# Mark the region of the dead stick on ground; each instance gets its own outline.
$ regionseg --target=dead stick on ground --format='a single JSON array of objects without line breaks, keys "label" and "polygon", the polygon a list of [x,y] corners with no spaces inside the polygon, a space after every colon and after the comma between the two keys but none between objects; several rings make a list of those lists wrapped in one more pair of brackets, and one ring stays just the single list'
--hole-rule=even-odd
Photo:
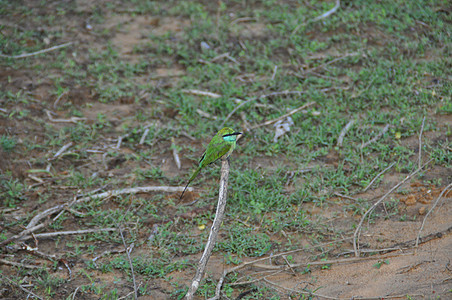
[{"label": "dead stick on ground", "polygon": [[299,107],[280,117],[276,118],[272,120],[267,121],[263,123],[250,127],[250,131],[251,130],[264,126],[265,126],[278,122],[279,120],[283,120],[289,116],[290,116],[306,108],[315,104],[317,103],[315,102],[309,102]]},{"label": "dead stick on ground", "polygon": [[173,154],[173,157],[175,161],[175,163],[178,169],[182,168],[181,167],[181,163],[178,152],[175,141],[174,137],[171,137],[171,146]]},{"label": "dead stick on ground", "polygon": [[362,144],[360,148],[362,149],[366,147],[372,143],[375,142],[383,136],[388,130],[390,126],[389,124],[386,124],[384,128],[373,138],[367,142],[363,144]]},{"label": "dead stick on ground", "polygon": [[[106,231],[115,231],[118,229],[114,228],[102,228],[100,229],[89,229],[83,230],[67,231],[51,232],[35,234],[34,235],[35,238],[46,238],[64,235],[74,235],[81,234],[94,233]],[[27,235],[20,237],[20,240],[27,240],[31,238],[33,236]],[[41,224],[37,226],[35,227],[44,227],[45,224]],[[18,238],[14,239],[17,240]]]},{"label": "dead stick on ground", "polygon": [[27,298],[31,295],[34,297],[36,297],[38,299],[43,300],[43,298],[35,294],[31,291],[23,287],[18,283],[17,283],[8,277],[0,273],[0,276],[8,281],[8,282],[24,291],[25,292],[29,294]]},{"label": "dead stick on ground", "polygon": [[41,266],[35,265],[31,265],[19,263],[6,260],[2,259],[0,259],[0,264],[2,264],[14,266],[19,268],[23,268],[34,269],[41,268]]},{"label": "dead stick on ground", "polygon": [[[92,199],[104,198],[121,195],[126,194],[142,193],[153,192],[182,192],[184,189],[183,185],[179,187],[163,186],[149,186],[145,187],[128,188],[116,190],[113,190],[93,195],[78,199],[76,203],[86,202]],[[194,189],[189,187],[186,191],[191,191]]]},{"label": "dead stick on ground", "polygon": [[334,297],[318,294],[314,292],[308,292],[294,289],[285,287],[267,279],[268,278],[264,278],[263,280],[273,286],[278,287],[284,290],[290,291],[290,292],[313,296],[317,298],[321,298],[337,300],[342,300],[346,298],[340,298]]},{"label": "dead stick on ground", "polygon": [[395,165],[396,162],[394,162],[386,168],[374,177],[374,178],[363,191],[364,192],[366,192],[379,177]]},{"label": "dead stick on ground", "polygon": [[222,97],[222,95],[215,93],[207,91],[198,90],[192,89],[185,89],[181,91],[189,94],[205,96],[213,98],[218,98]]},{"label": "dead stick on ground", "polygon": [[26,53],[19,55],[14,55],[12,56],[8,55],[0,54],[0,57],[10,58],[14,58],[14,59],[27,57],[37,55],[43,53],[49,52],[54,50],[69,46],[69,45],[73,44],[73,42],[70,42],[63,44],[45,49],[38,51],[30,53]]},{"label": "dead stick on ground", "polygon": [[427,218],[437,205],[444,194],[452,187],[452,183],[448,185],[440,194],[431,208],[425,216],[422,223],[421,227],[419,230],[416,240],[415,246],[417,249],[419,242],[420,236],[426,222]]},{"label": "dead stick on ground", "polygon": [[326,18],[338,10],[340,6],[340,0],[336,0],[336,4],[335,5],[332,9],[317,17],[313,19],[299,25],[292,31],[292,34],[294,34],[298,31],[300,27],[305,25],[311,22],[315,22],[320,20]]},{"label": "dead stick on ground", "polygon": [[405,255],[412,255],[412,253],[398,253],[394,254],[387,254],[371,256],[361,257],[356,257],[340,259],[323,261],[319,261],[299,263],[295,264],[283,265],[273,265],[257,264],[253,264],[253,267],[260,268],[268,270],[285,270],[302,267],[311,266],[323,266],[329,264],[343,264],[369,260],[379,260],[391,257],[395,257]]},{"label": "dead stick on ground", "polygon": [[249,103],[258,99],[259,98],[252,98],[248,100],[242,102],[233,109],[223,121],[220,127],[224,127],[224,125],[230,118],[235,112],[243,106]]},{"label": "dead stick on ground", "polygon": [[342,130],[338,138],[337,145],[340,147],[342,147],[343,141],[345,137],[346,134],[352,126],[356,121],[356,120],[352,119],[354,120],[350,120]]},{"label": "dead stick on ground", "polygon": [[133,281],[134,291],[134,299],[137,299],[138,297],[136,281],[135,277],[134,272],[132,261],[130,255],[131,250],[132,252],[133,247],[133,243],[130,248],[130,252],[129,252],[129,248],[126,243],[125,239],[123,235],[122,227],[120,226],[119,225],[119,230],[120,234],[126,253],[129,263],[131,271]]},{"label": "dead stick on ground", "polygon": [[275,258],[281,256],[290,254],[303,251],[308,251],[308,250],[329,245],[335,243],[337,243],[349,240],[352,238],[344,238],[336,241],[332,241],[325,243],[321,244],[312,246],[307,248],[303,248],[292,250],[267,257],[260,258],[256,260],[248,262],[246,262],[242,264],[232,268],[224,271],[221,278],[219,280],[217,284],[216,289],[215,296],[209,299],[210,300],[214,300],[219,299],[222,286],[226,277],[229,273],[234,272],[245,267],[249,265],[253,265],[259,262]]},{"label": "dead stick on ground", "polygon": [[422,161],[422,155],[421,157],[422,149],[422,135],[424,127],[425,121],[425,117],[424,115],[422,122],[420,131],[419,136],[419,154],[418,165],[420,168]]},{"label": "dead stick on ground", "polygon": [[405,178],[405,179],[400,182],[392,188],[376,202],[372,205],[372,207],[368,209],[361,219],[360,222],[355,231],[353,241],[353,245],[356,258],[357,257],[359,256],[359,252],[357,244],[358,244],[359,236],[360,231],[363,223],[366,218],[379,204],[385,200],[387,196],[396,190],[402,185],[416,174],[434,159],[431,159],[423,165]]},{"label": "dead stick on ground", "polygon": [[66,208],[71,207],[77,200],[77,195],[75,195],[73,199],[70,203],[65,203],[48,209],[38,214],[34,217],[32,219],[29,223],[26,228],[28,229],[37,225],[40,220],[55,213],[60,212],[52,221],[55,221],[60,216],[62,211]]},{"label": "dead stick on ground", "polygon": [[21,238],[26,235],[38,230],[46,226],[46,224],[44,223],[38,225],[27,229],[16,235],[9,238],[5,240],[0,243],[0,247],[2,247],[16,240]]},{"label": "dead stick on ground", "polygon": [[65,144],[53,157],[48,159],[50,162],[50,160],[54,160],[63,154],[64,150],[65,151],[72,146],[73,146],[73,142],[68,142],[70,143]]},{"label": "dead stick on ground", "polygon": [[36,234],[34,236],[37,238],[42,238],[58,236],[65,235],[72,235],[79,234],[94,233],[108,231],[115,231],[118,229],[114,228],[103,228],[99,229],[88,229],[84,230],[66,231],[52,232]]},{"label": "dead stick on ground", "polygon": [[[36,224],[42,219],[50,215],[55,213],[60,212],[67,207],[69,207],[76,203],[80,203],[88,201],[92,199],[105,198],[116,196],[124,194],[143,193],[154,191],[161,192],[179,192],[183,191],[184,187],[155,186],[149,186],[147,187],[143,187],[129,188],[109,191],[89,196],[84,197],[79,199],[75,199],[69,204],[62,204],[48,209],[40,213],[33,218],[28,225],[26,230],[1,242],[0,243],[0,247],[23,237],[24,236],[34,232],[46,226],[44,223],[34,226]],[[189,187],[186,191],[192,191],[193,188]],[[71,234],[77,234],[76,232]]]},{"label": "dead stick on ground", "polygon": [[194,277],[191,285],[186,295],[186,299],[193,299],[205,272],[206,266],[216,242],[218,235],[220,227],[224,217],[224,213],[227,201],[227,191],[229,172],[230,167],[228,159],[222,161],[221,175],[219,193],[219,198],[216,211],[215,218],[213,222],[207,243],[204,251],[198,264],[198,268]]}]

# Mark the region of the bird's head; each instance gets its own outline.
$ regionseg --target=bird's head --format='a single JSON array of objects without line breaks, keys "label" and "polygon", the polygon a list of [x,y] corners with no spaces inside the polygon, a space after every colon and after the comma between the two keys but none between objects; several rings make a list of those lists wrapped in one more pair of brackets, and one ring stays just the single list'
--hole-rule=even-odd
[{"label": "bird's head", "polygon": [[231,142],[235,142],[236,141],[237,135],[242,134],[241,132],[237,132],[231,128],[227,127],[225,127],[218,132],[218,135],[222,137],[225,141]]}]

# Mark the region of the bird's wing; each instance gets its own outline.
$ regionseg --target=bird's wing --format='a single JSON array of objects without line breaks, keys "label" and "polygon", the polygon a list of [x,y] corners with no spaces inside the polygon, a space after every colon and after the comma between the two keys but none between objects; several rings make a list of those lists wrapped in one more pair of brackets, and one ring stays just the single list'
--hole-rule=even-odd
[{"label": "bird's wing", "polygon": [[199,162],[200,164],[205,157],[206,153],[205,151],[199,160]]},{"label": "bird's wing", "polygon": [[200,166],[204,167],[205,166],[214,162],[220,158],[224,155],[230,150],[231,146],[231,144],[224,141],[219,143],[215,143],[215,147],[214,145],[212,150],[214,151],[206,151],[203,156],[203,158],[200,162]]}]

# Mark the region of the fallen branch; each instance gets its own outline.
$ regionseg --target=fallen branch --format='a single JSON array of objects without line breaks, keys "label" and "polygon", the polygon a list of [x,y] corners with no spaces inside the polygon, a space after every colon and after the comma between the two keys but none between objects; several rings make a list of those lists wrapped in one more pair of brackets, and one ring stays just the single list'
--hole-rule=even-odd
[{"label": "fallen branch", "polygon": [[135,300],[138,299],[137,287],[135,278],[133,264],[130,255],[130,253],[133,249],[133,242],[132,245],[129,247],[128,247],[125,241],[125,240],[122,229],[123,228],[119,227],[119,231],[127,257],[129,262],[129,264],[131,271],[134,289],[134,298]]},{"label": "fallen branch", "polygon": [[195,95],[207,96],[213,98],[218,98],[222,97],[222,95],[207,91],[204,91],[192,89],[183,89],[182,92],[190,94]]},{"label": "fallen branch", "polygon": [[[24,236],[34,232],[48,225],[43,223],[35,226],[40,220],[46,217],[55,213],[60,212],[53,220],[54,221],[59,217],[64,209],[73,205],[73,204],[80,203],[88,201],[92,199],[107,198],[124,194],[143,193],[154,191],[161,192],[179,192],[183,191],[184,187],[155,186],[151,186],[147,187],[143,187],[129,188],[109,191],[97,194],[84,197],[78,199],[75,197],[73,201],[69,203],[61,204],[54,207],[48,209],[34,216],[28,225],[27,229],[16,235],[9,238],[4,241],[0,242],[0,247],[1,247],[9,243],[22,238]],[[191,191],[194,189],[190,187],[186,190]],[[37,237],[40,235],[34,235]]]},{"label": "fallen branch", "polygon": [[390,126],[389,124],[386,124],[384,128],[373,138],[367,142],[361,145],[360,149],[362,149],[366,147],[372,143],[376,142],[379,139],[387,132]]},{"label": "fallen branch", "polygon": [[366,192],[379,177],[395,165],[396,162],[394,162],[391,164],[386,168],[375,176],[372,180],[363,191],[364,192]]},{"label": "fallen branch", "polygon": [[77,122],[86,120],[86,118],[72,117],[69,119],[54,119],[52,116],[52,112],[46,109],[45,110],[45,111],[50,121],[56,123],[77,123]]},{"label": "fallen branch", "polygon": [[[275,283],[271,281],[266,278],[263,279],[263,280],[268,283],[275,286],[288,291],[296,293],[318,297],[328,299],[338,300],[341,299],[347,299],[345,298],[340,298],[334,297],[318,294],[314,292],[310,292],[298,290],[290,288],[284,287]],[[354,297],[353,299],[355,299]]]},{"label": "fallen branch", "polygon": [[409,175],[407,177],[392,188],[376,202],[372,205],[372,207],[368,209],[361,219],[360,222],[355,231],[353,241],[353,245],[356,258],[357,257],[359,256],[359,252],[357,244],[359,238],[359,234],[363,223],[366,217],[382,202],[386,199],[386,197],[396,190],[407,181],[415,175],[434,159],[430,159],[429,161]]},{"label": "fallen branch", "polygon": [[[75,195],[72,201],[68,203],[61,204],[54,207],[48,209],[40,213],[39,213],[34,217],[32,219],[26,227],[28,229],[37,225],[40,220],[45,218],[55,213],[60,212],[66,208],[72,206],[77,200],[77,195]],[[60,215],[60,214],[52,220],[55,221]]]},{"label": "fallen branch", "polygon": [[55,101],[53,105],[54,109],[56,109],[58,104],[62,97],[68,93],[69,92],[65,91],[59,95]]},{"label": "fallen branch", "polygon": [[418,247],[419,242],[420,238],[420,235],[424,227],[427,218],[437,205],[442,197],[446,192],[448,190],[452,187],[452,183],[450,183],[440,194],[433,205],[425,216],[422,223],[421,227],[419,230],[416,240],[415,247]]},{"label": "fallen branch", "polygon": [[[182,192],[185,188],[182,186],[177,187],[165,186],[148,186],[146,187],[141,187],[129,188],[114,190],[109,191],[89,196],[78,199],[75,203],[80,203],[88,201],[92,199],[107,198],[120,195],[127,194],[143,193],[154,192],[171,192],[169,193]],[[187,191],[193,191],[193,188],[189,187],[188,186]]]},{"label": "fallen branch", "polygon": [[338,138],[337,146],[342,147],[343,141],[345,137],[346,134],[352,126],[356,121],[356,120],[352,119],[354,120],[350,120],[342,130]]},{"label": "fallen branch", "polygon": [[292,32],[292,34],[294,34],[298,31],[300,27],[307,25],[309,23],[318,21],[322,19],[326,18],[337,11],[339,9],[340,5],[340,0],[336,0],[336,3],[334,7],[330,10],[321,15],[316,17],[313,19],[298,25]]},{"label": "fallen branch", "polygon": [[5,279],[11,284],[19,288],[23,291],[29,294],[26,298],[28,299],[30,295],[37,298],[38,299],[42,300],[44,299],[35,294],[31,291],[23,287],[18,283],[17,283],[11,279],[1,273],[0,272],[0,276]]},{"label": "fallen branch", "polygon": [[346,258],[342,259],[330,260],[320,261],[308,262],[286,265],[275,265],[257,264],[253,264],[253,267],[261,268],[269,270],[285,270],[302,267],[315,266],[322,266],[330,264],[336,264],[351,263],[361,261],[369,260],[382,259],[404,255],[411,255],[411,253],[406,253],[402,254],[398,253],[396,254],[387,254],[375,256],[359,257]]},{"label": "fallen branch", "polygon": [[322,19],[326,18],[338,10],[340,6],[340,0],[336,0],[336,4],[335,5],[332,9],[317,17],[312,20],[312,22],[318,21]]},{"label": "fallen branch", "polygon": [[284,115],[272,120],[267,121],[263,123],[250,127],[250,131],[251,130],[264,126],[265,126],[278,122],[279,120],[283,120],[289,116],[290,116],[306,108],[315,104],[317,103],[315,102],[310,102],[308,103],[303,105],[295,109]]},{"label": "fallen branch", "polygon": [[11,58],[15,59],[19,58],[23,58],[32,56],[37,55],[43,53],[49,52],[55,50],[65,47],[69,46],[69,45],[73,44],[73,42],[69,42],[67,43],[55,46],[45,49],[30,53],[25,53],[18,55],[14,55],[12,56],[8,55],[0,54],[0,57]]},{"label": "fallen branch", "polygon": [[340,57],[334,59],[328,62],[324,63],[320,65],[303,71],[303,73],[310,73],[315,70],[321,68],[323,68],[336,62],[344,59],[348,57],[360,55],[362,53],[358,52],[354,52],[350,53],[347,53],[344,55]]},{"label": "fallen branch", "polygon": [[74,235],[79,234],[94,233],[108,231],[115,231],[118,229],[114,228],[102,228],[100,229],[90,229],[84,230],[66,231],[52,232],[36,234],[33,235],[37,238],[45,238],[57,236],[66,235]]},{"label": "fallen branch", "polygon": [[237,266],[230,269],[224,271],[218,282],[216,287],[215,296],[209,299],[210,300],[214,300],[219,299],[221,291],[224,281],[226,277],[229,273],[234,272],[245,267],[249,265],[253,265],[259,262],[290,254],[298,252],[310,250],[311,249],[325,246],[330,245],[333,243],[337,243],[349,240],[352,238],[344,238],[339,240],[335,241],[312,246],[307,248],[302,248],[284,252],[274,255],[270,257],[265,257],[252,261],[243,263]]},{"label": "fallen branch", "polygon": [[425,121],[425,117],[424,115],[422,122],[420,131],[419,136],[419,154],[418,165],[420,168],[422,161],[422,135],[424,128]]},{"label": "fallen branch", "polygon": [[34,232],[46,226],[48,224],[43,223],[27,229],[18,234],[11,237],[1,242],[0,243],[0,247],[2,247],[12,242],[22,238],[22,237],[26,235]]},{"label": "fallen branch", "polygon": [[70,142],[68,143],[63,146],[62,147],[53,157],[48,159],[49,161],[54,160],[63,154],[64,150],[65,151],[73,145],[73,142]]},{"label": "fallen branch", "polygon": [[176,146],[174,137],[171,137],[171,146],[174,160],[177,167],[179,170],[181,167],[181,162],[179,156],[178,151]]},{"label": "fallen branch", "polygon": [[[34,269],[41,268],[41,266],[38,266],[26,264],[14,262],[2,259],[0,259],[0,264],[2,264],[14,266],[20,268]],[[1,276],[1,272],[0,274]]]},{"label": "fallen branch", "polygon": [[141,138],[139,143],[140,145],[144,144],[146,137],[148,134],[150,130],[149,128],[146,128]]},{"label": "fallen branch", "polygon": [[196,112],[201,116],[209,119],[216,120],[217,120],[217,117],[210,114],[200,109],[196,109]]},{"label": "fallen branch", "polygon": [[243,106],[249,103],[258,99],[259,98],[252,98],[246,101],[243,101],[233,109],[223,121],[220,127],[224,127],[224,125],[230,118],[235,112]]},{"label": "fallen branch", "polygon": [[223,221],[227,200],[227,192],[229,172],[229,161],[230,160],[226,159],[222,161],[220,185],[219,192],[219,196],[215,218],[213,222],[207,243],[204,251],[198,264],[197,270],[190,287],[186,295],[187,300],[193,299],[195,294],[204,275],[207,263],[211,255],[213,249],[217,240],[218,235],[220,227]]}]

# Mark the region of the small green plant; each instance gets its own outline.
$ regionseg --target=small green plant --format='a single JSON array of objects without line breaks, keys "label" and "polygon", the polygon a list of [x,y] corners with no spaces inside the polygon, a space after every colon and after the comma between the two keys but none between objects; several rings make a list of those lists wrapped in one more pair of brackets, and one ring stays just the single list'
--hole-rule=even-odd
[{"label": "small green plant", "polygon": [[389,260],[380,260],[372,266],[375,267],[373,268],[380,269],[383,264],[389,264]]},{"label": "small green plant", "polygon": [[11,152],[15,147],[17,143],[17,141],[13,138],[9,137],[5,135],[1,135],[3,136],[0,136],[0,144],[3,151],[7,152]]}]

